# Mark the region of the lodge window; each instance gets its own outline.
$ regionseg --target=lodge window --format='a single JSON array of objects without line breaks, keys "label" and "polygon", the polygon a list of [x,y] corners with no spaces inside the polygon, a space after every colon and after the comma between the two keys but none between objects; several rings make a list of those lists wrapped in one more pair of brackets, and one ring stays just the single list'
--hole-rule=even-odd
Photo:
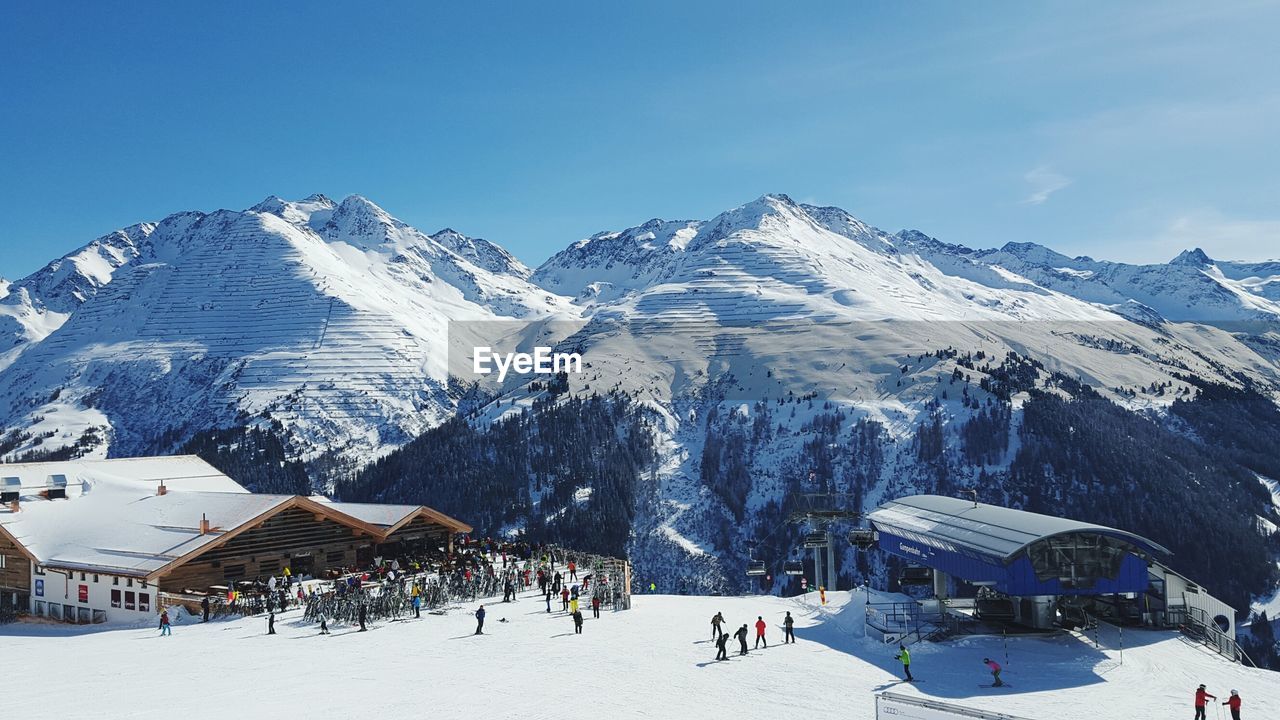
[{"label": "lodge window", "polygon": [[98,584],[99,580],[99,575],[95,574],[93,576],[93,582]]},{"label": "lodge window", "polygon": [[111,592],[111,607],[116,608],[121,608],[121,591],[117,589],[113,589]]},{"label": "lodge window", "polygon": [[[133,587],[133,579],[131,578],[127,578],[126,581],[126,586],[129,587]],[[128,593],[131,595],[134,593]]]},{"label": "lodge window", "polygon": [[0,555],[0,570],[2,570],[6,568],[6,556],[2,555]]},{"label": "lodge window", "polygon": [[148,582],[144,579],[140,581],[142,589],[143,588],[147,588],[148,586]]},{"label": "lodge window", "polygon": [[142,612],[150,612],[149,593],[139,593],[138,598],[138,610]]},{"label": "lodge window", "polygon": [[118,586],[120,578],[118,577],[113,577],[112,579],[112,583],[114,586]]},{"label": "lodge window", "polygon": [[136,594],[132,591],[125,591],[125,610],[136,610]]},{"label": "lodge window", "polygon": [[82,581],[82,582],[86,580],[86,573],[81,571],[80,576],[80,581]]},{"label": "lodge window", "polygon": [[36,565],[34,571],[36,575],[42,576],[46,574],[43,566]]}]

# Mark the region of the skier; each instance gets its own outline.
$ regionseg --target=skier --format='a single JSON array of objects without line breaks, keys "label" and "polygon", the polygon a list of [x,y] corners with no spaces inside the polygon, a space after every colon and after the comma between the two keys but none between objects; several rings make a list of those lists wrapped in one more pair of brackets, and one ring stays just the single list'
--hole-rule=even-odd
[{"label": "skier", "polygon": [[570,579],[577,580],[576,566],[576,562],[571,560],[567,565]]},{"label": "skier", "polygon": [[483,605],[480,605],[479,609],[474,613],[477,620],[477,628],[474,634],[478,635],[483,633],[482,631],[486,612]]},{"label": "skier", "polygon": [[1239,695],[1237,690],[1233,689],[1230,692],[1230,697],[1228,701],[1223,703],[1224,706],[1228,706],[1229,708],[1232,720],[1240,720],[1241,697]]},{"label": "skier", "polygon": [[910,664],[911,660],[909,651],[905,647],[904,645],[900,644],[899,649],[899,654],[895,656],[895,659],[900,660],[903,666],[906,682],[913,682],[914,679],[910,670]]},{"label": "skier", "polygon": [[584,621],[582,613],[578,610],[576,608],[572,614],[575,627],[575,634],[582,634],[583,623]]},{"label": "skier", "polygon": [[748,626],[744,623],[735,634],[734,637],[738,639],[740,644],[740,650],[739,655],[746,655],[748,652],[747,644]]},{"label": "skier", "polygon": [[327,623],[325,616],[321,615],[320,618],[320,634],[325,635],[329,634]]},{"label": "skier", "polygon": [[365,605],[362,603],[359,608],[358,613],[359,632],[364,632],[368,629],[366,627],[367,611]]},{"label": "skier", "polygon": [[721,633],[721,625],[725,622],[721,612],[717,612],[711,620],[712,630],[712,640],[713,642],[717,640]]},{"label": "skier", "polygon": [[169,615],[166,608],[161,611],[159,628],[161,632],[161,636],[171,635],[171,627]]},{"label": "skier", "polygon": [[562,581],[562,576],[560,572],[556,572],[553,577],[552,588],[554,592],[559,593],[561,589]]},{"label": "skier", "polygon": [[593,614],[594,619],[600,619],[600,611],[601,601],[600,597],[597,595],[592,597],[591,603]]},{"label": "skier", "polygon": [[716,658],[717,661],[722,660],[728,660],[726,645],[730,637],[728,633],[722,633],[716,641],[718,652]]},{"label": "skier", "polygon": [[210,604],[209,599],[207,596],[202,599],[201,603],[202,615],[203,617],[202,622],[208,622],[210,613]]},{"label": "skier", "polygon": [[270,611],[268,619],[268,635],[272,635],[276,634],[274,629],[275,619],[275,613]]},{"label": "skier", "polygon": [[549,613],[551,612],[551,600],[552,594],[549,586],[545,591],[546,608],[546,612]]},{"label": "skier", "polygon": [[568,611],[569,603],[569,592],[567,588],[560,591],[562,602],[562,610]]},{"label": "skier", "polygon": [[570,600],[569,604],[569,608],[570,614],[574,614],[578,613],[579,609],[579,600],[575,597]]},{"label": "skier", "polygon": [[793,632],[794,619],[788,610],[784,619],[784,644],[789,643],[795,643],[795,638]]},{"label": "skier", "polygon": [[1002,668],[997,662],[985,657],[983,661],[991,671],[994,678],[992,685],[994,687],[999,687],[1004,685],[1000,677]]},{"label": "skier", "polygon": [[1205,684],[1200,684],[1195,693],[1195,720],[1206,720],[1206,707],[1208,699],[1218,699],[1213,695],[1208,693]]},{"label": "skier", "polygon": [[420,619],[421,598],[416,592],[412,597],[412,606],[414,611],[415,619]]},{"label": "skier", "polygon": [[758,616],[757,623],[755,624],[756,634],[755,646],[758,650],[762,641],[767,650],[767,640],[765,636],[766,623],[763,621],[762,616]]}]

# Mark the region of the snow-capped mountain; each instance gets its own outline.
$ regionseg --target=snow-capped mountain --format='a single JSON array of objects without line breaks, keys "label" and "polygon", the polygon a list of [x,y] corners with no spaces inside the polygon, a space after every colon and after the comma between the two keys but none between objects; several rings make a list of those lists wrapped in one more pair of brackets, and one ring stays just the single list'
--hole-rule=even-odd
[{"label": "snow-capped mountain", "polygon": [[3,302],[20,350],[0,376],[0,410],[9,454],[79,443],[97,453],[127,454],[204,429],[278,420],[301,457],[332,449],[352,452],[367,461],[448,416],[453,406],[443,355],[450,320],[535,319],[574,312],[569,303],[527,282],[527,269],[490,245],[447,230],[434,237],[407,226],[364,198],[352,196],[337,204],[319,194],[295,203],[272,197],[244,212],[183,213],[108,235],[13,285]]},{"label": "snow-capped mountain", "polygon": [[[539,505],[555,495],[580,504],[634,495],[622,533],[639,568],[701,566],[703,587],[732,587],[715,578],[738,577],[744,544],[767,533],[766,522],[809,485],[851,493],[865,509],[899,493],[985,486],[992,501],[1031,502],[1021,462],[1023,409],[1033,396],[1084,398],[1083,384],[1132,417],[1165,417],[1175,400],[1196,397],[1203,381],[1275,396],[1280,384],[1280,336],[1275,331],[1280,264],[1215,262],[1193,250],[1167,265],[1135,266],[1062,256],[1029,243],[974,251],[910,231],[888,234],[837,208],[799,204],[784,195],[768,195],[707,220],[656,220],[577,241],[532,271],[497,245],[449,230],[421,233],[359,195],[338,202],[315,194],[298,202],[271,197],[245,211],[188,212],[114,232],[6,287],[0,306],[0,458],[53,449],[120,455],[171,448],[204,430],[258,425],[281,435],[291,456],[307,460],[331,451],[358,466],[389,453],[455,414],[463,389],[449,373],[450,321],[499,321],[553,337],[583,354],[585,372],[568,376],[566,390],[524,375],[486,386],[496,397],[466,414],[476,429],[568,394],[625,393],[642,409],[655,436],[657,465],[626,489],[595,493],[581,466],[518,490],[546,523],[565,516],[565,508]],[[1242,516],[1280,522],[1280,512],[1233,486]],[[396,478],[362,481],[365,491],[392,501],[403,491]],[[1188,459],[1203,472],[1236,472],[1220,456]],[[1196,432],[1172,422],[1152,431],[1155,443]],[[566,320],[568,338],[545,329]],[[1079,494],[1058,489],[1060,503]],[[321,488],[338,479],[314,477]]]},{"label": "snow-capped mountain", "polygon": [[1071,258],[1034,243],[1011,242],[998,249],[976,250],[939,242],[918,232],[904,232],[897,235],[903,244],[934,260],[947,258],[1006,269],[1045,287],[1091,302],[1118,308],[1136,303],[1155,311],[1162,318],[1177,322],[1228,323],[1242,321],[1274,321],[1280,318],[1280,262],[1249,263],[1215,262],[1198,248],[1181,253],[1168,264],[1136,265],[1098,260],[1084,256]]}]

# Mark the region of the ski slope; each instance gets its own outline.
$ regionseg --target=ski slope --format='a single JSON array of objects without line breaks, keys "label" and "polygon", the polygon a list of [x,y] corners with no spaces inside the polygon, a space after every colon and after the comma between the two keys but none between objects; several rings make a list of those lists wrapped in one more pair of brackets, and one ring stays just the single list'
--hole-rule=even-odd
[{"label": "ski slope", "polygon": [[[999,637],[975,637],[912,648],[915,686],[898,682],[895,647],[857,636],[863,593],[831,593],[829,607],[820,610],[796,598],[635,596],[633,610],[587,618],[583,636],[574,636],[571,620],[563,613],[546,614],[541,600],[523,594],[515,604],[489,603],[485,636],[474,636],[473,604],[453,608],[446,615],[373,625],[367,634],[342,626],[324,638],[294,610],[277,621],[277,636],[267,637],[265,617],[200,624],[187,617],[176,618],[172,637],[162,639],[154,628],[112,629],[21,623],[0,627],[4,656],[28,668],[56,669],[63,692],[37,682],[9,684],[5,704],[32,719],[82,715],[89,706],[97,717],[162,719],[212,713],[219,717],[290,717],[315,714],[328,718],[405,717],[429,710],[433,716],[480,718],[726,718],[833,717],[866,720],[874,717],[874,693],[887,690],[1039,720],[1079,717],[1161,720],[1191,714],[1191,694],[1200,681],[1222,697],[1233,687],[1241,691],[1246,719],[1280,717],[1280,674],[1239,667],[1168,632],[1126,631],[1123,663],[1117,649],[1098,649],[1078,635],[1009,639],[1007,653]],[[762,615],[769,624],[770,647],[738,657],[732,639],[729,662],[715,662],[708,621],[716,611],[724,612],[731,630]],[[1009,689],[982,689],[984,655],[1004,662]],[[780,620],[789,609],[796,618],[797,645],[781,645]]]}]

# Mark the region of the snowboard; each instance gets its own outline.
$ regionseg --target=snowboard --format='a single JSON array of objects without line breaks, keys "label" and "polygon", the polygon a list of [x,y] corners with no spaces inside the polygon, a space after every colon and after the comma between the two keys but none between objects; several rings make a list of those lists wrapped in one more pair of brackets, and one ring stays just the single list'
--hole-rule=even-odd
[{"label": "snowboard", "polygon": [[984,688],[993,688],[1012,687],[1011,683],[1004,683],[1000,685],[988,684],[979,684],[979,687]]}]

